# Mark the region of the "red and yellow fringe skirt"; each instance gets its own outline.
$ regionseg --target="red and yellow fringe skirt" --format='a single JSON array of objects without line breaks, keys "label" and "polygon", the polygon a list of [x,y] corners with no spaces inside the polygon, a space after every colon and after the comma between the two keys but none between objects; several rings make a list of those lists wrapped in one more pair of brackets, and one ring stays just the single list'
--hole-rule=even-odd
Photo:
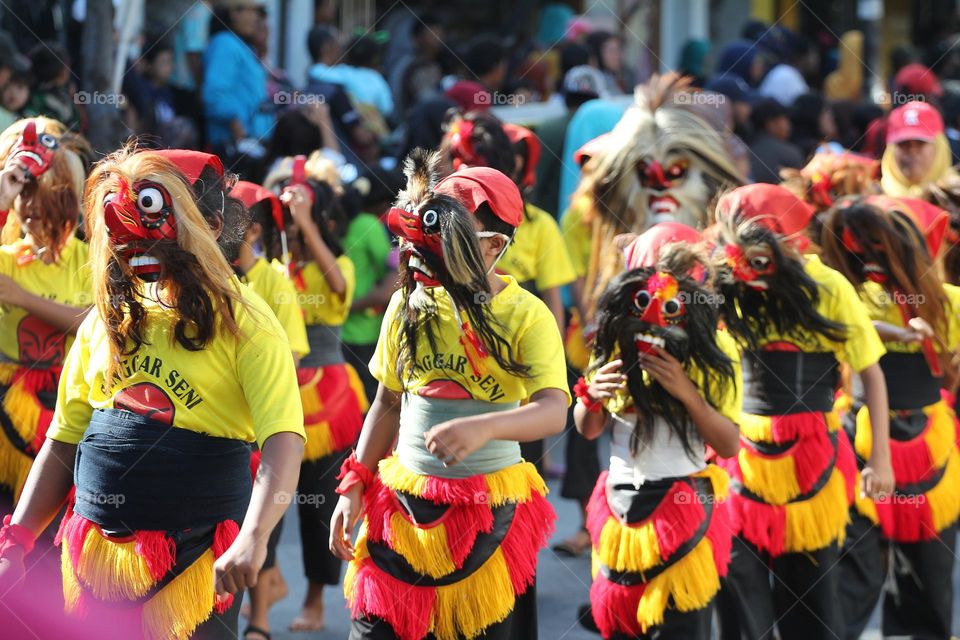
[{"label": "red and yellow fringe skirt", "polygon": [[[890,412],[890,452],[896,487],[893,495],[881,502],[858,496],[856,505],[857,511],[880,527],[885,538],[900,542],[911,543],[931,540],[960,517],[960,458],[957,447],[958,422],[952,406],[944,399],[918,410]],[[854,446],[857,456],[863,461],[869,459],[872,446],[872,433],[869,413],[866,406],[859,406],[844,417],[850,431],[855,430]],[[910,427],[910,422],[923,424],[919,429]]]},{"label": "red and yellow fringe skirt", "polygon": [[844,539],[858,473],[853,450],[836,413],[807,412],[778,416],[743,415],[740,423],[741,447],[737,457],[720,460],[734,482],[734,491],[725,505],[735,532],[759,549],[775,557],[785,553],[814,551]]},{"label": "red and yellow fringe skirt", "polygon": [[298,368],[298,377],[307,437],[303,461],[314,461],[350,447],[356,442],[363,423],[363,415],[369,407],[362,383],[355,369],[350,364],[342,363],[315,368]]},{"label": "red and yellow fringe skirt", "polygon": [[61,567],[66,612],[97,621],[99,626],[128,632],[137,628],[146,640],[187,640],[198,627],[214,613],[223,613],[232,606],[233,596],[218,599],[214,587],[214,561],[226,551],[239,532],[238,524],[231,520],[219,523],[205,541],[190,532],[136,531],[125,537],[109,537],[94,523],[75,513],[68,507],[55,541],[62,546]]},{"label": "red and yellow fringe skirt", "polygon": [[728,497],[728,476],[723,469],[711,464],[702,472],[673,482],[650,514],[637,522],[626,522],[612,512],[607,495],[607,472],[601,474],[587,508],[587,527],[592,539],[593,581],[590,593],[592,614],[604,638],[616,633],[638,636],[663,623],[666,608],[672,607],[682,612],[696,611],[709,605],[720,588],[720,578],[726,576],[730,558],[732,536],[725,510],[719,506]]},{"label": "red and yellow fringe skirt", "polygon": [[389,623],[399,640],[420,640],[432,633],[437,640],[472,639],[482,634],[489,626],[509,618],[517,598],[534,584],[538,551],[543,548],[552,532],[556,516],[546,497],[547,488],[532,464],[522,462],[492,473],[460,479],[449,479],[420,475],[407,470],[395,455],[380,462],[378,478],[365,494],[365,518],[355,546],[355,558],[349,565],[343,586],[353,618],[374,617]]},{"label": "red and yellow fringe skirt", "polygon": [[33,369],[14,363],[0,363],[0,422],[2,426],[0,437],[0,486],[5,487],[13,493],[14,499],[18,499],[34,459],[42,445],[53,415],[54,406],[46,406],[38,394],[45,393],[55,396],[61,368]]}]

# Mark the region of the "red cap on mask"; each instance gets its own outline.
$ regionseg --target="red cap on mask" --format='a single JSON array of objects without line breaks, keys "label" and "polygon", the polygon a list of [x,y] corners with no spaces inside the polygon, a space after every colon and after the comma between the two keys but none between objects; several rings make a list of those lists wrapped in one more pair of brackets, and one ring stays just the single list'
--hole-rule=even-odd
[{"label": "red cap on mask", "polygon": [[513,145],[516,145],[522,141],[526,146],[526,155],[524,159],[525,170],[523,176],[521,176],[521,186],[525,188],[533,187],[536,180],[536,170],[541,152],[541,143],[535,134],[530,129],[509,123],[505,123],[501,126]]},{"label": "red cap on mask", "polygon": [[626,268],[631,269],[655,266],[659,259],[660,250],[668,244],[677,243],[695,244],[701,241],[701,235],[693,228],[679,222],[663,222],[655,225],[640,235],[629,244],[624,252]]},{"label": "red cap on mask", "polygon": [[457,199],[473,214],[482,203],[486,202],[497,217],[513,227],[519,226],[523,218],[524,205],[519,190],[512,180],[500,171],[487,167],[470,167],[454,173],[439,182],[434,189],[436,193],[441,193]]},{"label": "red cap on mask", "polygon": [[204,168],[210,166],[217,174],[221,179],[225,172],[222,162],[218,156],[204,152],[182,149],[165,149],[150,151],[167,159],[179,168],[192,186],[198,181]]},{"label": "red cap on mask", "polygon": [[800,251],[806,250],[810,240],[804,234],[814,215],[814,209],[788,190],[778,185],[756,183],[739,187],[724,195],[720,200],[717,207],[717,218],[722,219],[737,213],[746,219],[751,220],[780,235],[790,242]]},{"label": "red cap on mask", "polygon": [[271,216],[278,229],[283,230],[284,226],[282,207],[280,200],[275,194],[259,185],[246,181],[238,181],[229,195],[239,200],[249,209],[263,201],[269,202],[271,212]]},{"label": "red cap on mask", "polygon": [[866,198],[866,202],[886,210],[894,210],[901,211],[909,217],[917,226],[923,235],[930,253],[936,259],[941,249],[949,227],[949,214],[943,209],[931,203],[919,199],[903,197],[892,197],[884,195],[873,195]]}]

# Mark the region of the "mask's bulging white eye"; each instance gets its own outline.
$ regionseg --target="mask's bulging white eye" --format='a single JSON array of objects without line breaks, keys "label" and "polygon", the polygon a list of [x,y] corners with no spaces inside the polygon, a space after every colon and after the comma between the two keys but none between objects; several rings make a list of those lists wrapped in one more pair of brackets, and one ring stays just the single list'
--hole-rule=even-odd
[{"label": "mask's bulging white eye", "polygon": [[675,317],[680,315],[683,307],[679,299],[675,298],[666,301],[663,305],[663,314],[668,317]]},{"label": "mask's bulging white eye", "polygon": [[438,213],[434,210],[428,210],[422,215],[423,224],[428,227],[434,227],[438,222]]},{"label": "mask's bulging white eye", "polygon": [[45,133],[39,136],[39,140],[41,144],[48,148],[53,149],[57,148],[57,141],[55,137],[49,134]]},{"label": "mask's bulging white eye", "polygon": [[143,212],[149,214],[155,214],[160,212],[164,206],[164,202],[163,197],[159,189],[152,187],[147,187],[139,192],[137,202],[139,209]]},{"label": "mask's bulging white eye", "polygon": [[650,293],[645,290],[641,290],[636,293],[633,298],[633,302],[635,306],[638,310],[643,311],[649,305],[651,298]]},{"label": "mask's bulging white eye", "polygon": [[117,194],[115,193],[109,193],[104,196],[103,203],[105,205],[111,202],[116,199]]},{"label": "mask's bulging white eye", "polygon": [[749,260],[749,264],[754,270],[761,271],[766,270],[770,265],[771,261],[769,257],[763,256],[755,256]]}]

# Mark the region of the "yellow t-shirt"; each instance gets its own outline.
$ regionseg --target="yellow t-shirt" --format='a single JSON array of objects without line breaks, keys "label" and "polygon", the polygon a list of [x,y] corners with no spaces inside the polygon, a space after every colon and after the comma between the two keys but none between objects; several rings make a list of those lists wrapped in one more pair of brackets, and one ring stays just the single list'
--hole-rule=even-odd
[{"label": "yellow t-shirt", "polygon": [[[31,293],[59,303],[79,307],[78,312],[92,304],[92,282],[88,259],[88,245],[72,236],[65,243],[58,262],[48,265],[38,258],[22,265],[17,265],[17,255],[25,245],[24,240],[0,247],[0,273],[11,278],[22,288]],[[62,364],[73,340],[73,336],[58,331],[37,317],[28,315],[24,308],[3,304],[0,308],[0,352],[7,360],[44,366],[56,366]]]},{"label": "yellow t-shirt", "polygon": [[[440,288],[435,289],[439,319],[436,338],[436,351],[432,349],[425,335],[418,341],[416,361],[406,387],[408,392],[428,397],[472,399],[497,403],[510,403],[526,400],[542,389],[554,388],[563,390],[569,397],[563,347],[556,321],[544,303],[531,293],[521,288],[512,276],[500,276],[507,286],[490,300],[492,314],[504,326],[497,331],[510,343],[514,359],[530,368],[530,377],[525,378],[504,371],[491,355],[483,359],[484,370],[479,376],[474,374],[459,339],[461,334],[456,322],[450,297]],[[396,361],[401,338],[398,327],[398,315],[402,301],[402,291],[398,291],[391,298],[374,355],[370,363],[371,374],[391,391],[400,392],[405,389],[396,372]]]},{"label": "yellow t-shirt", "polygon": [[119,377],[109,392],[104,386],[109,356],[109,343],[102,320],[96,311],[90,312],[79,328],[75,342],[67,357],[61,377],[55,414],[47,435],[54,440],[75,444],[82,439],[94,409],[109,408],[128,409],[174,426],[205,434],[257,443],[261,447],[270,436],[280,432],[292,432],[304,437],[302,408],[296,374],[289,344],[281,326],[266,303],[237,280],[236,284],[250,308],[238,307],[234,312],[242,336],[218,335],[201,351],[188,351],[173,340],[176,311],[145,301],[148,314],[145,331],[145,342],[135,354],[122,358]]},{"label": "yellow t-shirt", "polygon": [[564,241],[568,254],[577,277],[586,277],[589,267],[592,248],[592,233],[591,226],[582,220],[587,207],[581,202],[575,202],[565,213],[560,222]]},{"label": "yellow t-shirt", "polygon": [[[739,422],[741,413],[743,389],[741,373],[741,355],[735,339],[727,332],[719,329],[716,333],[717,346],[732,360],[734,371],[734,379],[735,385],[727,385],[720,398],[713,398],[716,403],[715,409],[735,423]],[[604,407],[610,414],[623,414],[633,404],[628,390],[617,392],[613,397],[604,401]],[[699,368],[692,366],[688,370],[688,376],[702,392],[706,381],[704,373]],[[592,356],[589,367],[592,371],[585,376],[588,382],[592,379],[596,372],[592,368],[596,362]],[[645,370],[643,374],[645,379],[649,376]]]},{"label": "yellow t-shirt", "polygon": [[[899,327],[906,326],[899,307],[893,295],[877,282],[865,282],[861,296],[873,321],[884,322]],[[938,335],[933,341],[934,347],[938,352],[957,349],[960,345],[960,287],[948,284],[943,284],[948,301],[946,312],[947,324],[947,336]],[[917,343],[885,342],[885,346],[888,351],[900,353],[915,353],[922,351],[922,345]]]},{"label": "yellow t-shirt", "polygon": [[309,349],[304,318],[297,301],[297,293],[292,283],[281,273],[271,267],[264,258],[259,258],[241,279],[258,295],[264,300],[273,311],[287,335],[291,350],[299,356],[309,354]]},{"label": "yellow t-shirt", "polygon": [[577,277],[567,253],[558,224],[547,212],[527,203],[525,217],[517,229],[512,243],[497,265],[500,272],[513,276],[521,283],[533,282],[538,290],[542,291],[572,283]]},{"label": "yellow t-shirt", "polygon": [[764,343],[784,341],[792,343],[807,352],[832,352],[839,362],[848,364],[855,372],[859,372],[876,363],[887,352],[874,326],[869,313],[853,285],[839,272],[823,264],[817,255],[806,255],[804,268],[807,274],[817,282],[819,294],[817,309],[824,317],[843,324],[846,328],[846,340],[837,343],[820,334],[806,331],[786,337],[772,333],[765,337]]},{"label": "yellow t-shirt", "polygon": [[333,294],[319,267],[313,262],[307,263],[293,279],[297,292],[297,299],[307,325],[341,326],[349,314],[356,284],[354,263],[345,255],[341,255],[335,260],[346,282],[345,294],[341,296]]}]

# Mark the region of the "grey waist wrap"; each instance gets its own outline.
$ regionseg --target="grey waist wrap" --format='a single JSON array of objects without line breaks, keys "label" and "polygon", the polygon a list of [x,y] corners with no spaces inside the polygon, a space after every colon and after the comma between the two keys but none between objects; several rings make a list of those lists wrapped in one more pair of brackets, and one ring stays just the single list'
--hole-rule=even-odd
[{"label": "grey waist wrap", "polygon": [[462,478],[491,473],[522,461],[518,442],[502,440],[492,440],[463,460],[451,466],[445,467],[442,461],[427,450],[424,437],[425,432],[434,426],[452,419],[499,411],[505,411],[517,408],[520,403],[493,403],[469,399],[446,399],[424,398],[414,394],[404,394],[400,422],[397,454],[404,467],[417,474],[446,478]]},{"label": "grey waist wrap", "polygon": [[303,368],[315,368],[344,363],[344,357],[341,344],[341,327],[316,324],[307,326],[307,335],[310,352],[301,359],[299,366]]}]

